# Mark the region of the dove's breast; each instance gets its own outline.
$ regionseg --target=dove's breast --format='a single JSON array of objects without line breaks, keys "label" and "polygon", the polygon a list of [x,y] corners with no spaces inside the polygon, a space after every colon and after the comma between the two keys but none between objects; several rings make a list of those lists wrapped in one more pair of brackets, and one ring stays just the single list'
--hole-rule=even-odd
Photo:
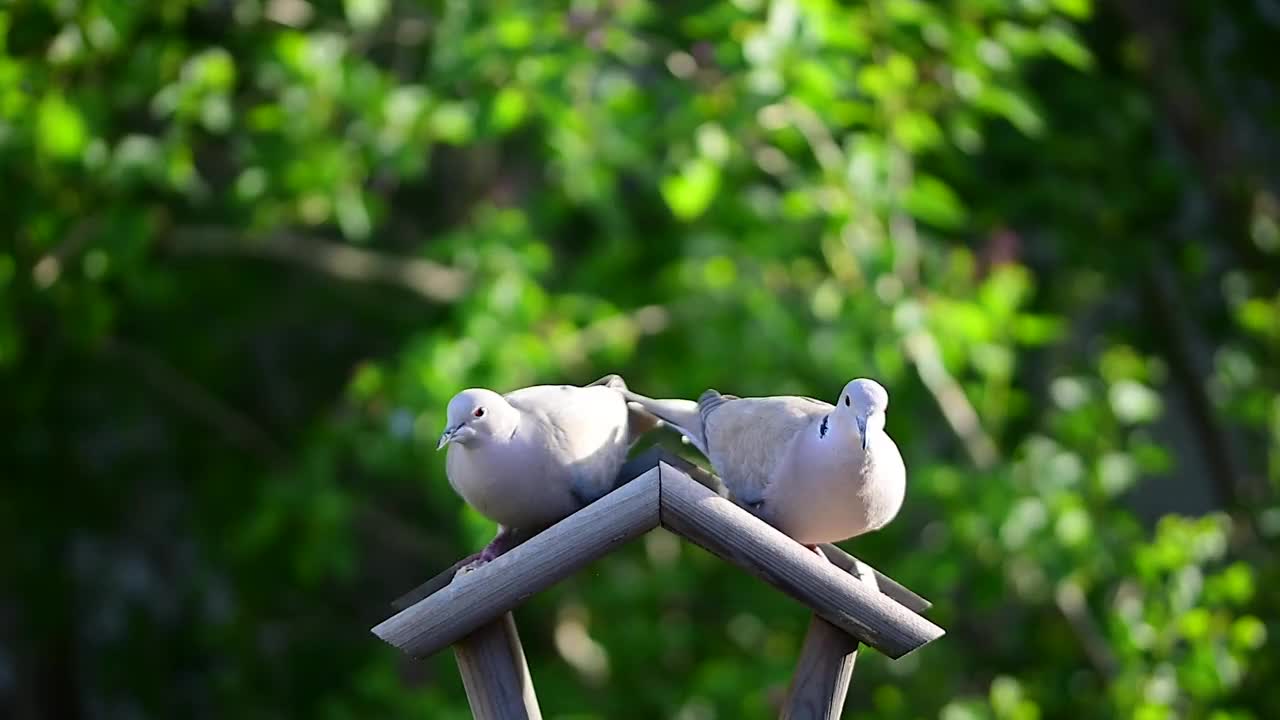
[{"label": "dove's breast", "polygon": [[816,448],[817,443],[797,445],[771,486],[765,509],[767,519],[781,531],[803,543],[837,542],[882,528],[898,514],[905,496],[905,468],[896,446],[888,436],[880,434],[865,454],[853,439],[836,439],[842,446],[835,448]]},{"label": "dove's breast", "polygon": [[508,444],[497,446],[450,446],[446,463],[450,484],[463,499],[483,515],[504,526],[523,528],[539,527],[551,524],[573,512],[577,508],[562,466],[557,470],[557,461],[545,446],[513,447]]}]

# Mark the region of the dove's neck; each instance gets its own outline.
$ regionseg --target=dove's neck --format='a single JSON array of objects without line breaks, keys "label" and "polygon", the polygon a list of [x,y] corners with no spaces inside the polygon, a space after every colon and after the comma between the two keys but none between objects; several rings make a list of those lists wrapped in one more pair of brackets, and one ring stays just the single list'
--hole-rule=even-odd
[{"label": "dove's neck", "polygon": [[500,412],[495,412],[491,421],[492,435],[491,439],[503,443],[508,442],[518,433],[521,423],[521,412],[513,407],[507,406],[501,408]]},{"label": "dove's neck", "polygon": [[808,439],[811,447],[829,452],[837,448],[857,447],[860,451],[861,438],[856,423],[849,413],[842,412],[837,408],[819,420],[816,434],[811,432]]}]

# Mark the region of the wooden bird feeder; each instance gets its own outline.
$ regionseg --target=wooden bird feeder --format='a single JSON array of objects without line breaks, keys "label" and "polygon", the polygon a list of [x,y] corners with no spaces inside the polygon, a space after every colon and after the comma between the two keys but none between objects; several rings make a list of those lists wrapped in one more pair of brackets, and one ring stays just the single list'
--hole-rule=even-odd
[{"label": "wooden bird feeder", "polygon": [[835,720],[841,716],[859,643],[896,659],[942,636],[945,631],[921,615],[931,604],[833,545],[821,545],[826,561],[713,490],[719,480],[657,446],[625,465],[622,486],[488,563],[455,578],[455,573],[473,554],[392,604],[400,611],[371,630],[378,637],[414,657],[424,658],[452,645],[472,712],[477,720],[542,718],[511,611],[539,592],[659,525],[767,582],[811,609],[813,614],[780,717]]}]

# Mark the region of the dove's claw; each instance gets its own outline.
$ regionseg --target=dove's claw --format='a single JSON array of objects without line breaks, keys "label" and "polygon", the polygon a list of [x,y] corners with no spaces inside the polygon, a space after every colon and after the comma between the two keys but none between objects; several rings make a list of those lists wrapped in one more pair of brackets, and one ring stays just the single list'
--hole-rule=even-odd
[{"label": "dove's claw", "polygon": [[514,537],[510,530],[501,526],[497,534],[475,559],[464,565],[455,573],[455,577],[472,571],[504,554],[514,546]]}]

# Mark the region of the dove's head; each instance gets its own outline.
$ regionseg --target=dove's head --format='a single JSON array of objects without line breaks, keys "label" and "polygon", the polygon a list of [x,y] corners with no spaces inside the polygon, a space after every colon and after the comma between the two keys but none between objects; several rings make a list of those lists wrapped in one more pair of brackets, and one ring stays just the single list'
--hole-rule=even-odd
[{"label": "dove's head", "polygon": [[885,424],[885,414],[888,404],[888,394],[884,387],[874,380],[862,378],[850,381],[844,388],[838,403],[836,413],[852,423],[857,429],[862,448],[866,449],[868,445],[868,438],[873,437],[875,433],[883,431]]},{"label": "dove's head", "polygon": [[504,433],[510,434],[518,420],[517,411],[499,394],[487,389],[473,388],[462,391],[454,396],[448,405],[446,426],[437,447],[438,451],[452,442],[463,446]]}]

